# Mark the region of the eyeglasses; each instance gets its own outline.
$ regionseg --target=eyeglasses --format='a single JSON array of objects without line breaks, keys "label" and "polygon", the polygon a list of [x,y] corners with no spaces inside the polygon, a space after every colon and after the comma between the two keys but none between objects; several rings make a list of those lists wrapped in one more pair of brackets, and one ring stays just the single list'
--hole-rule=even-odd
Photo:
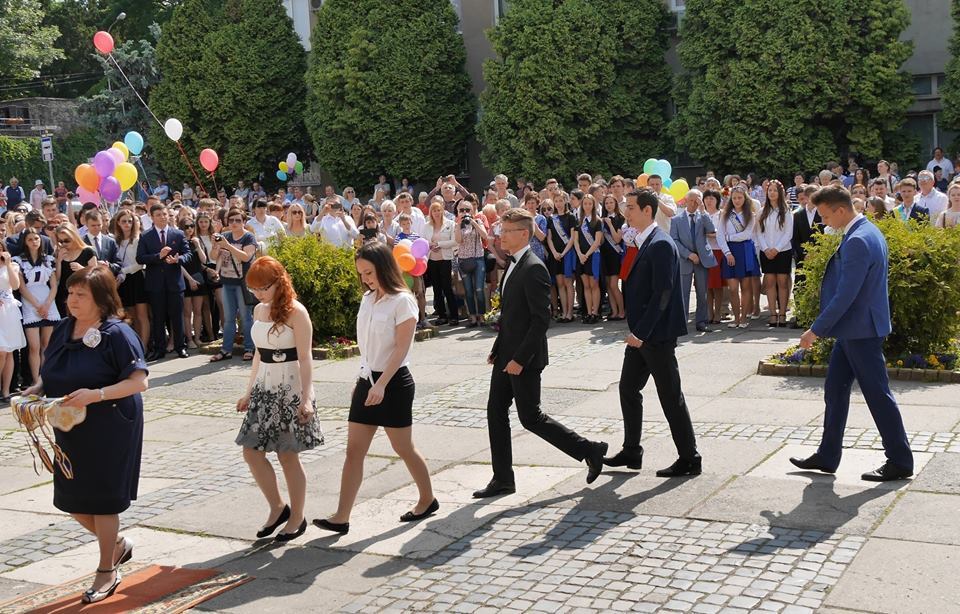
[{"label": "eyeglasses", "polygon": [[187,225],[185,225],[184,224],[183,229],[194,229],[195,227],[195,225],[191,224]]},{"label": "eyeglasses", "polygon": [[292,211],[292,215],[299,216],[303,215],[303,213],[298,211],[294,211],[293,213]]},{"label": "eyeglasses", "polygon": [[67,245],[71,243],[72,242],[68,239],[66,240],[62,239],[58,239],[57,242],[60,245]]},{"label": "eyeglasses", "polygon": [[243,218],[230,218],[227,220],[231,223],[241,223],[244,221]]},{"label": "eyeglasses", "polygon": [[273,282],[268,285],[264,287],[256,287],[248,286],[248,289],[253,292],[261,292],[259,293],[265,292],[271,288],[276,282]]},{"label": "eyeglasses", "polygon": [[472,210],[468,209],[461,209],[457,211],[459,212],[457,213],[464,214],[470,214]]}]

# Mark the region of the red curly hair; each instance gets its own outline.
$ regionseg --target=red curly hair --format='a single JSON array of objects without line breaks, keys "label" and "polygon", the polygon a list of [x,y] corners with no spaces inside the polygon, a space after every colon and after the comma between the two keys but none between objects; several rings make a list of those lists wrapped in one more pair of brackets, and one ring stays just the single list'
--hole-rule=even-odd
[{"label": "red curly hair", "polygon": [[275,284],[276,290],[270,305],[270,319],[273,323],[271,333],[277,333],[279,326],[286,325],[289,317],[293,310],[293,302],[297,297],[290,276],[281,263],[273,257],[264,256],[256,259],[249,269],[245,279],[248,287],[259,288],[265,288]]}]

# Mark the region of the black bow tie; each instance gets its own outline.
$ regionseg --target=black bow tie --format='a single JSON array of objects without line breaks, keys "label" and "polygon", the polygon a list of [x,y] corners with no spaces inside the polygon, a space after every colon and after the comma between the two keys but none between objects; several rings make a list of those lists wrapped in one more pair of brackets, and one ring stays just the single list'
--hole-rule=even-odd
[{"label": "black bow tie", "polygon": [[512,255],[509,257],[510,262],[515,263],[517,262],[517,260],[516,256]]}]

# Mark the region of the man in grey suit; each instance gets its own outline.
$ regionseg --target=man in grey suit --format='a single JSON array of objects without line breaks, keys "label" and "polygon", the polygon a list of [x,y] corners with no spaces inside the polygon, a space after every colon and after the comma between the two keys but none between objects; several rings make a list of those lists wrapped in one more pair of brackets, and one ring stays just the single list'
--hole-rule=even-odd
[{"label": "man in grey suit", "polygon": [[697,299],[696,314],[696,331],[709,332],[707,299],[708,269],[719,265],[707,241],[707,237],[715,236],[716,230],[710,217],[702,211],[702,193],[696,189],[691,189],[684,199],[685,207],[671,219],[670,234],[677,247],[680,259],[681,289],[685,314],[689,314],[690,291],[691,281],[694,285]]}]

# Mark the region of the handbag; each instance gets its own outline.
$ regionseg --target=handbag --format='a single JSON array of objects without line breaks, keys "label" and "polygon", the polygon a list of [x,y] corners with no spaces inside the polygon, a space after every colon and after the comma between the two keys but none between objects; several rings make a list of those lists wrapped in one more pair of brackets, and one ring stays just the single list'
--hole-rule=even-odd
[{"label": "handbag", "polygon": [[[86,407],[72,407],[64,405],[62,398],[50,399],[30,395],[11,398],[11,409],[18,424],[24,428],[33,461],[34,470],[39,475],[37,464],[38,456],[42,466],[52,474],[55,462],[66,479],[73,479],[74,476],[70,460],[57,443],[50,429],[52,427],[67,433],[75,426],[83,422],[86,417]],[[37,431],[44,435],[53,452],[53,461],[38,436]]]},{"label": "handbag", "polygon": [[458,258],[459,269],[462,273],[471,274],[475,272],[477,268],[477,264],[478,258]]}]

